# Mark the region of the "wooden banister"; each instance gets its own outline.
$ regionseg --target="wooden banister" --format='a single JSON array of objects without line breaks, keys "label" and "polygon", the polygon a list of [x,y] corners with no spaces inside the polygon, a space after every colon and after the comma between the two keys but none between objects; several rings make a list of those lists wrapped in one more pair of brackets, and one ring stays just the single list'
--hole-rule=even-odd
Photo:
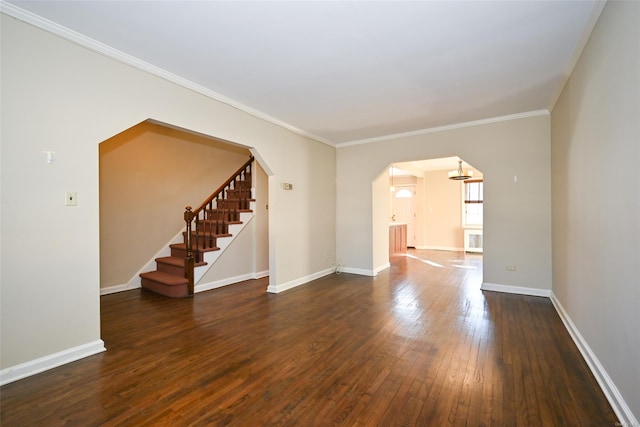
[{"label": "wooden banister", "polygon": [[[239,221],[241,211],[250,209],[247,200],[251,199],[251,173],[254,159],[252,155],[248,161],[235,172],[198,207],[194,211],[190,205],[185,208],[184,217],[186,228],[184,241],[186,249],[185,264],[185,277],[189,282],[188,286],[190,295],[194,294],[194,271],[195,263],[203,261],[203,251],[215,248],[216,240],[220,235],[224,236],[228,235],[228,223]],[[195,231],[193,226],[195,219]]]}]

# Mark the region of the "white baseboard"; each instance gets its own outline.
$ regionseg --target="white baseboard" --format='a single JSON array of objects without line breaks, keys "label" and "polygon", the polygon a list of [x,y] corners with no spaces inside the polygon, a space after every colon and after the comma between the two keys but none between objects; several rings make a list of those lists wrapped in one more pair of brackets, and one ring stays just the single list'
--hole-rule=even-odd
[{"label": "white baseboard", "polygon": [[59,366],[90,356],[105,351],[104,343],[101,339],[68,349],[27,362],[4,369],[0,371],[0,386],[28,377]]},{"label": "white baseboard", "polygon": [[620,422],[618,425],[625,426],[640,426],[640,422],[637,420],[612,380],[584,338],[581,334],[560,302],[551,291],[550,298],[557,312],[564,324],[566,328],[590,369],[599,385],[613,409]]},{"label": "white baseboard", "polygon": [[437,246],[416,246],[416,249],[421,250],[434,250],[449,251],[462,252],[464,251],[464,247],[457,247]]},{"label": "white baseboard", "polygon": [[387,263],[377,267],[372,270],[368,270],[356,268],[346,267],[340,266],[337,270],[338,273],[345,273],[361,275],[373,277],[382,271],[386,269],[390,268],[390,264],[388,261]]},{"label": "white baseboard", "polygon": [[100,295],[106,295],[121,292],[139,288],[141,287],[139,282],[137,286],[129,284],[125,284],[108,287],[102,288],[100,288]]},{"label": "white baseboard", "polygon": [[[260,272],[249,273],[212,282],[200,284],[196,284],[194,291],[196,293],[213,289],[240,282],[245,280],[258,279],[265,277],[269,275],[269,271],[268,270]],[[131,284],[123,284],[115,286],[100,289],[100,295],[106,295],[130,290],[139,288],[142,286],[131,286]]]},{"label": "white baseboard", "polygon": [[484,282],[481,286],[481,290],[500,292],[516,294],[532,296],[549,297],[552,291],[549,290],[534,288],[523,287],[517,286],[488,283]]},{"label": "white baseboard", "polygon": [[388,261],[387,263],[377,267],[373,270],[374,272],[374,276],[381,272],[382,271],[386,269],[390,268],[390,264]]},{"label": "white baseboard", "polygon": [[368,276],[376,276],[377,272],[373,270],[367,270],[363,269],[355,268],[341,266],[337,269],[339,273],[344,273],[361,275]]},{"label": "white baseboard", "polygon": [[268,269],[267,271],[258,272],[254,273],[248,273],[241,275],[218,280],[213,282],[204,283],[195,285],[194,293],[197,293],[206,291],[237,283],[248,280],[257,279],[263,278],[269,275]]},{"label": "white baseboard", "polygon": [[307,276],[302,277],[289,282],[277,285],[271,284],[267,288],[267,293],[279,293],[293,288],[304,284],[317,279],[328,275],[334,273],[335,269],[334,267],[330,267],[332,268],[325,269]]}]

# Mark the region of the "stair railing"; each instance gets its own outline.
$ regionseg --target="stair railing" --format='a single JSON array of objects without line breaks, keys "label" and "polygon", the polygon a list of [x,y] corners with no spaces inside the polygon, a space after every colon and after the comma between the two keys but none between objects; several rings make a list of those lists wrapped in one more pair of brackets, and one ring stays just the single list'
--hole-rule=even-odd
[{"label": "stair railing", "polygon": [[206,199],[199,207],[194,210],[189,206],[185,207],[184,218],[186,224],[185,241],[186,252],[185,261],[185,277],[188,281],[189,294],[194,295],[194,273],[195,263],[203,261],[203,252],[215,247],[217,237],[227,235],[229,222],[239,221],[241,211],[249,209],[249,204],[247,200],[251,198],[251,187],[253,155],[249,160],[242,166],[224,183]]}]

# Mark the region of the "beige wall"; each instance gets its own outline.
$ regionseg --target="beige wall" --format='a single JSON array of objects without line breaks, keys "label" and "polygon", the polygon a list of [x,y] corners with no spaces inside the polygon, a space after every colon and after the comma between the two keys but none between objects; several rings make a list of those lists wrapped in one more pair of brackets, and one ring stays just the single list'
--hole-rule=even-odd
[{"label": "beige wall", "polygon": [[[369,184],[368,193],[371,194],[371,212],[369,216],[359,218],[364,222],[366,221],[370,227],[373,223],[386,225],[383,227],[370,228],[373,245],[386,249],[383,251],[378,251],[374,256],[374,262],[378,269],[389,267],[389,222],[391,222],[391,210],[389,182],[390,184],[389,165],[385,165],[381,174]],[[349,264],[345,264],[342,258],[338,257],[340,263],[344,271],[362,274],[371,275],[375,274],[372,269],[353,268],[355,267]],[[342,219],[351,222],[358,222],[358,216]],[[372,208],[377,205],[377,209]]]},{"label": "beige wall", "polygon": [[[462,226],[463,196],[464,182],[448,179],[448,169],[425,172],[425,192],[426,210],[424,218],[426,232],[425,247],[431,249],[464,250],[464,230]],[[474,170],[474,179],[482,179],[482,174],[474,168],[465,168],[465,170]],[[457,165],[453,164],[451,170],[455,169]]]},{"label": "beige wall", "polygon": [[[335,149],[297,134],[171,82],[103,55],[2,14],[1,28],[2,58],[1,68],[2,112],[1,146],[2,244],[1,273],[1,369],[71,350],[100,343],[99,292],[99,143],[126,129],[149,118],[178,127],[250,147],[269,171],[270,284],[277,289],[293,282],[299,283],[332,267],[335,261]],[[64,207],[64,191],[77,191],[78,207]],[[46,164],[42,150],[55,151],[56,159],[52,165]],[[282,191],[281,182],[293,182],[294,191]]]},{"label": "beige wall", "polygon": [[[415,160],[459,156],[483,172],[485,185],[484,222],[484,283],[547,291],[551,288],[550,142],[549,116],[544,114],[536,116],[424,134],[375,143],[342,147],[337,150],[337,254],[343,265],[356,271],[372,272],[384,266],[385,253],[389,249],[372,238],[388,226],[388,217],[371,213],[381,208],[379,202],[388,203],[388,189],[378,189],[371,184],[389,164]],[[516,265],[517,271],[506,271],[506,265]]]},{"label": "beige wall", "polygon": [[434,249],[463,250],[463,231],[461,227],[461,188],[463,184],[459,181],[448,180],[448,171],[430,171],[425,174],[425,196],[427,208],[425,217],[426,231],[425,247]]},{"label": "beige wall", "polygon": [[101,143],[99,147],[100,161],[100,284],[102,288],[127,284],[153,256],[184,228],[183,212],[186,205],[196,207],[246,161],[251,156],[247,149],[151,123],[144,122]]},{"label": "beige wall", "polygon": [[[553,277],[553,292],[621,394],[637,420],[640,416],[640,189],[636,170],[640,155],[640,2],[609,1],[605,7],[587,45],[552,113]],[[624,421],[632,424],[630,416]]]}]

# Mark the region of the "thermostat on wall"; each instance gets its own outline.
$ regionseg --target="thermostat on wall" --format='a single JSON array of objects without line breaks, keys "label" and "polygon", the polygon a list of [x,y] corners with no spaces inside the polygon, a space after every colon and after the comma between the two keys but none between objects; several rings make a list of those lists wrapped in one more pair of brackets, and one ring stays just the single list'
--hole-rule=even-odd
[{"label": "thermostat on wall", "polygon": [[290,183],[283,183],[283,185],[282,185],[284,190],[291,190],[293,189],[293,185]]}]

